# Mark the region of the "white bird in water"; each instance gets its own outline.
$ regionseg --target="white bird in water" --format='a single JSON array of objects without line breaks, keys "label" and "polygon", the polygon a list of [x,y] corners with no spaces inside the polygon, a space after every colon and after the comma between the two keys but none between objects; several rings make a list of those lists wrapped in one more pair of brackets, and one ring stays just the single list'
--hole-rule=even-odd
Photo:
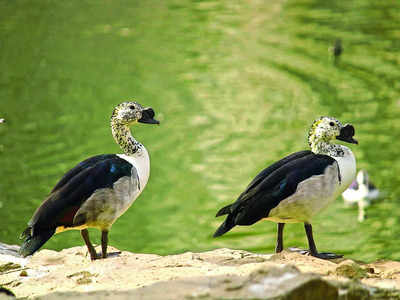
[{"label": "white bird in water", "polygon": [[357,174],[356,178],[349,187],[349,188],[344,191],[342,195],[343,199],[346,204],[353,205],[357,204],[359,212],[358,213],[358,221],[361,222],[365,221],[366,215],[365,208],[369,206],[373,200],[375,200],[382,196],[382,194],[376,186],[370,181],[369,176],[366,170],[360,170]]}]

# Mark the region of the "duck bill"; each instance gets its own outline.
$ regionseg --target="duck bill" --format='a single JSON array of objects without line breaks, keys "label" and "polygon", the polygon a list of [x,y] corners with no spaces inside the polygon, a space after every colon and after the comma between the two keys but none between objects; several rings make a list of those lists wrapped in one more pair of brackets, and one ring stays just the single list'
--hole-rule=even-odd
[{"label": "duck bill", "polygon": [[355,131],[353,126],[349,124],[346,124],[345,126],[341,128],[340,133],[337,137],[336,135],[336,139],[339,140],[350,143],[354,144],[358,144],[358,141],[353,138]]},{"label": "duck bill", "polygon": [[151,108],[146,108],[142,110],[142,118],[138,120],[138,122],[148,124],[160,124],[160,122],[158,120],[154,119],[154,114],[155,116],[154,110]]}]

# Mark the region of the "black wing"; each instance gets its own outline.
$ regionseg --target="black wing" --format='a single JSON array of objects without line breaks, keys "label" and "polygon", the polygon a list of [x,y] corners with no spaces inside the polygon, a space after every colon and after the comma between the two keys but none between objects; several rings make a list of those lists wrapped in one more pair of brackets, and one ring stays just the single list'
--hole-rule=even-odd
[{"label": "black wing", "polygon": [[38,209],[37,209],[28,225],[33,228],[33,232],[37,228],[54,228],[60,226],[71,226],[76,212],[84,201],[90,197],[97,189],[106,188],[112,188],[114,183],[120,178],[124,176],[130,176],[137,170],[132,164],[114,154],[108,155],[101,155],[90,158],[80,163],[64,175],[53,189],[51,194],[47,197]]},{"label": "black wing", "polygon": [[117,157],[115,154],[102,154],[104,155],[99,155],[91,157],[81,162],[74,167],[65,174],[64,175],[54,187],[51,192],[52,193],[54,192],[63,186],[69,181],[76,175],[88,168],[92,167],[98,163],[110,159]]},{"label": "black wing", "polygon": [[237,199],[235,203],[231,204],[220,209],[216,215],[216,217],[226,214],[232,213],[231,207],[240,201],[251,193],[255,191],[254,188],[273,172],[289,162],[311,154],[313,153],[308,150],[303,150],[305,151],[300,151],[287,156],[280,160],[274,163],[265,169],[260,172],[250,183],[245,190]]},{"label": "black wing", "polygon": [[273,172],[280,168],[286,164],[290,163],[290,162],[312,154],[312,152],[308,150],[303,150],[305,151],[300,151],[287,156],[263,170],[256,176],[248,186],[244,192],[239,196],[237,200],[244,198],[248,195],[254,192],[257,189],[253,189],[256,187],[266,178]]},{"label": "black wing", "polygon": [[236,225],[251,225],[263,218],[267,217],[271,209],[275,207],[283,200],[295,193],[299,183],[312,176],[323,174],[327,166],[331,165],[336,162],[331,156],[315,154],[310,151],[301,151],[288,156],[259,173],[256,177],[234,203],[222,209],[228,214],[227,218],[214,235],[215,236],[221,235],[228,231]]}]

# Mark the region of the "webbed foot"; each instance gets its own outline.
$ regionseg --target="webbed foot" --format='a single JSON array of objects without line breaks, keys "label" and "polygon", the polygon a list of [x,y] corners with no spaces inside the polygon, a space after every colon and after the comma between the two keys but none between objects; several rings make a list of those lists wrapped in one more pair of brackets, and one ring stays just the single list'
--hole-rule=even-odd
[{"label": "webbed foot", "polygon": [[289,248],[290,251],[299,253],[303,255],[306,255],[316,257],[322,259],[334,259],[341,258],[344,256],[338,254],[326,252],[313,252],[313,251],[296,248]]}]

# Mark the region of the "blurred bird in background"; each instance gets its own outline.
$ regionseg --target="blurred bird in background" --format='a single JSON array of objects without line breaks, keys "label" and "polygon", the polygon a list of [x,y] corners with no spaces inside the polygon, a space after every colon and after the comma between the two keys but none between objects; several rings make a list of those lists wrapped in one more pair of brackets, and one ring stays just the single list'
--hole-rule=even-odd
[{"label": "blurred bird in background", "polygon": [[341,39],[336,39],[333,45],[334,46],[329,47],[329,52],[331,52],[333,57],[334,63],[335,65],[339,63],[340,61],[340,57],[343,51],[343,49]]},{"label": "blurred bird in background", "polygon": [[357,174],[356,178],[349,187],[349,188],[342,193],[342,196],[345,203],[349,205],[353,205],[357,204],[359,209],[358,218],[358,222],[363,222],[366,217],[365,208],[369,206],[373,200],[377,199],[383,195],[376,186],[370,181],[369,176],[366,170],[360,170]]}]

